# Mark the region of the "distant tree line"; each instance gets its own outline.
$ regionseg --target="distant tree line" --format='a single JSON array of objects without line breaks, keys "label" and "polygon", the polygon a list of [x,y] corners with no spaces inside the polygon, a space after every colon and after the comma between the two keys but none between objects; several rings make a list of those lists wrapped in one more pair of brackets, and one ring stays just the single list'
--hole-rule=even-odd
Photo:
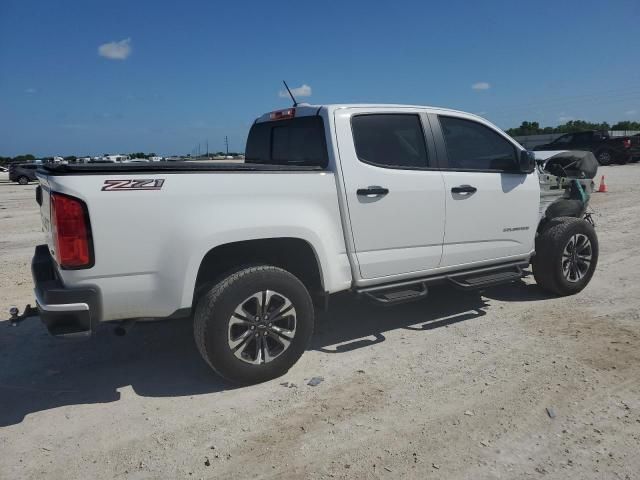
[{"label": "distant tree line", "polygon": [[541,127],[539,123],[534,121],[523,121],[519,127],[506,130],[507,133],[512,136],[519,136],[543,134],[558,134],[571,133],[588,130],[608,131],[609,130],[620,130],[624,131],[633,130],[640,130],[640,122],[632,121],[621,121],[611,125],[607,122],[595,123],[582,120],[572,120],[555,127]]}]

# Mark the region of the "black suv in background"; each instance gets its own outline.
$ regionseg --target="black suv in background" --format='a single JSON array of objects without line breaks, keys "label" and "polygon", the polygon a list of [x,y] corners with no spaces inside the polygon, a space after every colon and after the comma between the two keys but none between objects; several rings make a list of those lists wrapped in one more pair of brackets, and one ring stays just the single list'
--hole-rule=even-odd
[{"label": "black suv in background", "polygon": [[15,163],[9,165],[9,179],[10,181],[19,183],[21,185],[27,185],[31,181],[36,181],[36,171],[39,165],[40,164],[34,163],[23,163],[19,164]]},{"label": "black suv in background", "polygon": [[562,150],[576,150],[591,151],[596,157],[600,165],[608,165],[614,163],[625,164],[630,161],[635,154],[632,151],[632,142],[630,137],[611,137],[607,132],[593,131],[584,131],[580,132],[566,134],[559,137],[550,143],[536,146],[532,149],[535,151]]},{"label": "black suv in background", "polygon": [[631,151],[632,161],[640,161],[640,134],[636,134],[631,137]]}]

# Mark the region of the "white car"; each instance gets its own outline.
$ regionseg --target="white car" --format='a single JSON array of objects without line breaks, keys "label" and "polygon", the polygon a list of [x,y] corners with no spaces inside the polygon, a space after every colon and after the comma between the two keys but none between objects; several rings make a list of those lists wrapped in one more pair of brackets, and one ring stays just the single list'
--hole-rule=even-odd
[{"label": "white car", "polygon": [[8,168],[0,166],[0,181],[4,182],[8,182],[9,180],[9,175]]},{"label": "white car", "polygon": [[[559,187],[555,176],[545,174],[546,182],[556,181],[557,199],[541,204],[540,179],[533,156],[497,127],[476,115],[439,108],[397,105],[300,105],[260,116],[252,126],[246,146],[246,163],[140,163],[46,166],[37,173],[42,186],[36,191],[48,243],[37,247],[33,262],[36,300],[42,321],[57,335],[91,334],[101,322],[118,321],[124,326],[136,319],[193,318],[196,344],[207,363],[223,377],[241,383],[258,382],[284,374],[305,351],[314,327],[314,305],[325,305],[332,294],[349,291],[386,305],[424,298],[432,284],[448,283],[462,289],[474,289],[519,280],[530,263],[539,286],[561,296],[580,292],[593,276],[598,256],[598,241],[586,212],[588,193],[581,184]],[[561,170],[577,163],[563,158],[554,160]]]}]

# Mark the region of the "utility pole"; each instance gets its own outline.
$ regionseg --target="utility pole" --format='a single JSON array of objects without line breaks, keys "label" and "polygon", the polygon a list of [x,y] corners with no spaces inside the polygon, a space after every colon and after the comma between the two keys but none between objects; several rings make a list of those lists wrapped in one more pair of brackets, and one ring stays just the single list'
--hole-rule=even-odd
[{"label": "utility pole", "polygon": [[208,139],[206,141],[206,155],[207,159],[209,158],[209,154]]},{"label": "utility pole", "polygon": [[228,140],[228,136],[225,136],[225,139],[226,153],[228,157],[229,151]]}]

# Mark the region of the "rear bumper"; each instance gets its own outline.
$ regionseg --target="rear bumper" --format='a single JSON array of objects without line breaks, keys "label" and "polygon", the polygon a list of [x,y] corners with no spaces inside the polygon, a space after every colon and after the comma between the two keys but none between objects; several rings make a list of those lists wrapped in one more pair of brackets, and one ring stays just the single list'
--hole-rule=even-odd
[{"label": "rear bumper", "polygon": [[97,288],[88,287],[76,288],[69,288],[65,287],[59,276],[54,262],[47,245],[40,245],[36,247],[32,263],[32,274],[35,286],[34,294],[41,319],[51,334],[64,336],[89,335],[95,330],[100,320],[100,296]]}]

